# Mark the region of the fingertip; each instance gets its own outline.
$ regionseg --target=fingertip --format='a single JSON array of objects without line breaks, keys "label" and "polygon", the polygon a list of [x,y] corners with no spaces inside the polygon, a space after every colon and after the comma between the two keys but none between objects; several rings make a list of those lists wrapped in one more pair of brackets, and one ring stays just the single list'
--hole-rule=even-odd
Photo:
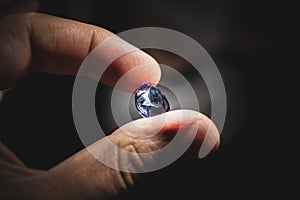
[{"label": "fingertip", "polygon": [[[209,154],[214,152],[219,149],[220,145],[220,134],[218,129],[216,125],[210,118],[203,114],[199,112],[191,110],[178,110],[176,111],[169,112],[165,114],[167,119],[165,124],[161,130],[163,130],[161,135],[171,129],[178,129],[186,127],[191,127],[182,132],[184,138],[188,139],[186,140],[192,139],[193,141],[186,155],[191,155],[192,158],[197,156],[201,158],[206,156]],[[197,132],[196,135],[190,134],[189,135],[190,129]],[[193,128],[194,124],[198,128]],[[162,121],[160,118],[158,121]]]},{"label": "fingertip", "polygon": [[141,50],[138,49],[123,55],[113,62],[106,71],[103,77],[103,81],[108,83],[109,85],[113,85],[117,88],[123,90],[133,93],[138,88],[146,82],[149,82],[156,86],[160,80],[161,76],[161,70],[159,65],[155,59]]},{"label": "fingertip", "polygon": [[199,158],[203,158],[212,153],[218,150],[220,146],[220,134],[217,128],[217,127],[213,121],[207,117],[206,117],[202,119],[202,124],[203,125],[199,126],[200,132],[199,136],[201,137],[197,139],[199,141],[197,142],[201,144],[196,147],[198,152],[198,156]]}]

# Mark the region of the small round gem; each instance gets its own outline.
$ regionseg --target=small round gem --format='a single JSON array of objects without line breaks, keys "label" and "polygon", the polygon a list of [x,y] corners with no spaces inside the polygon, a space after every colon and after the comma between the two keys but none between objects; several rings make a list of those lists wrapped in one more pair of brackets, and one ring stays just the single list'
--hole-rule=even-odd
[{"label": "small round gem", "polygon": [[138,111],[141,116],[145,118],[157,115],[169,111],[170,109],[169,103],[164,94],[156,87],[152,85],[148,82],[144,83],[140,88],[138,88],[135,94],[135,104]]}]

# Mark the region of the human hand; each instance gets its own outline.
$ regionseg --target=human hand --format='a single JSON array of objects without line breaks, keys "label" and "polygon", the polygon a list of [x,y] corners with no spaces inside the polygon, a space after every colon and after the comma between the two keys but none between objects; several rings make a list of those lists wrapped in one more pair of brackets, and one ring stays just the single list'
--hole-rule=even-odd
[{"label": "human hand", "polygon": [[[0,19],[0,45],[0,89],[6,89],[12,87],[22,77],[32,71],[38,71],[48,73],[75,75],[83,60],[93,48],[106,39],[114,35],[110,32],[98,27],[56,17],[35,13],[9,15]],[[141,175],[123,172],[107,167],[92,156],[86,148],[56,166],[46,171],[27,168],[11,151],[0,143],[0,199],[107,199],[112,199],[132,185]],[[212,121],[200,113],[189,110],[173,111],[150,118],[137,120],[127,124],[105,138],[96,142],[89,147],[93,152],[111,155],[111,159],[117,162],[120,158],[118,152],[112,152],[105,144],[105,139],[109,139],[120,148],[132,152],[141,153],[154,151],[163,147],[173,138],[179,128],[183,126],[187,130],[197,125],[197,134],[191,146],[181,159],[186,159],[196,156],[205,136],[209,133],[210,145],[214,146],[213,151],[219,147],[219,134]],[[132,91],[147,81],[154,83],[159,82],[161,72],[158,64],[153,58],[139,50],[121,56],[113,62],[101,82],[112,87],[122,75],[132,70],[129,74],[130,81],[121,88],[128,91]],[[156,159],[142,160],[138,157],[132,157],[127,161],[137,168],[152,164]],[[129,44],[124,41],[120,41],[109,48],[120,51]],[[154,136],[149,138],[142,138],[138,136],[155,133],[159,126],[160,132]],[[144,126],[145,128],[135,129],[136,125]],[[107,59],[100,53],[99,58]],[[148,72],[140,74],[140,70]],[[147,126],[151,121],[151,127]],[[125,133],[129,131],[131,136]]]}]

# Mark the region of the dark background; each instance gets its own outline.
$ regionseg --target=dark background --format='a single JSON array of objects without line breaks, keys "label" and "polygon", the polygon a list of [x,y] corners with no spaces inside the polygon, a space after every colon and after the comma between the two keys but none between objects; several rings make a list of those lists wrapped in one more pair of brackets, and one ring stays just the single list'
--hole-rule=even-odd
[{"label": "dark background", "polygon": [[[138,185],[127,193],[122,195],[120,199],[156,199],[160,197],[176,197],[181,199],[222,198],[268,198],[272,196],[288,198],[294,191],[290,181],[300,175],[293,172],[294,165],[289,160],[290,154],[284,153],[283,146],[287,142],[281,135],[286,133],[279,127],[283,122],[283,116],[276,113],[274,109],[281,110],[273,102],[281,96],[271,97],[271,93],[278,90],[283,91],[279,79],[275,76],[281,63],[279,49],[280,40],[276,40],[278,35],[291,21],[288,16],[292,13],[285,10],[285,5],[260,1],[152,1],[99,1],[95,0],[75,1],[53,1],[40,1],[40,12],[77,20],[97,25],[116,33],[133,28],[147,26],[156,26],[174,29],[188,35],[198,41],[209,53],[219,68],[224,81],[228,98],[228,112],[225,126],[221,136],[222,140],[220,149],[214,154],[204,159],[175,165],[158,171],[142,179]],[[48,169],[83,148],[76,132],[72,117],[71,102],[72,89],[74,77],[35,73],[28,76],[9,92],[0,106],[1,141],[9,147],[30,167],[44,169]],[[105,112],[110,117],[105,102],[110,100],[111,89],[102,85],[97,92],[96,105],[98,112]],[[169,63],[174,58],[170,54],[159,59],[159,53],[151,52],[159,61]],[[113,131],[116,127],[107,127],[106,133]],[[291,146],[287,152],[292,152],[297,147]]]}]

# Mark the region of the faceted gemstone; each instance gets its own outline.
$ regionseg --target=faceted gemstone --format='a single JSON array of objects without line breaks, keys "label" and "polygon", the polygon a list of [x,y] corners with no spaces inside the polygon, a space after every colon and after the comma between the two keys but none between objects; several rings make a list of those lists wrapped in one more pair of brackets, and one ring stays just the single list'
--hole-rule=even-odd
[{"label": "faceted gemstone", "polygon": [[169,103],[164,94],[156,87],[152,85],[148,82],[147,82],[139,88],[137,90],[135,94],[135,104],[138,111],[141,116],[145,118],[148,117],[154,116],[169,111],[170,109]]}]

